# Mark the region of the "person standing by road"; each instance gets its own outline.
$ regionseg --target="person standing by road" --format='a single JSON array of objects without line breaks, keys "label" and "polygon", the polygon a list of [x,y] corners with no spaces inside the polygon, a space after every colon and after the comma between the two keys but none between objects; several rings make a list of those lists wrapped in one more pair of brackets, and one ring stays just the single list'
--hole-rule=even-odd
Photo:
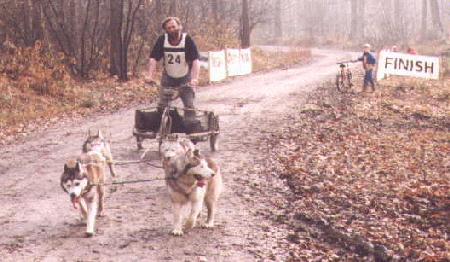
[{"label": "person standing by road", "polygon": [[376,63],[376,60],[374,56],[370,51],[371,46],[369,45],[371,44],[365,44],[363,47],[363,55],[356,60],[357,61],[362,61],[363,68],[365,72],[363,86],[363,92],[366,92],[368,86],[370,85],[373,93],[375,90],[375,86],[373,78],[373,71],[375,67]]}]

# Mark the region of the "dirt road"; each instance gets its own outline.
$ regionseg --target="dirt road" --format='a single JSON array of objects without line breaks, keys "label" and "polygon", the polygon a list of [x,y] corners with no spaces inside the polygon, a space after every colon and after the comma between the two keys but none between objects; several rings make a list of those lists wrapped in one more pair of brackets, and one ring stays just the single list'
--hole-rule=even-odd
[{"label": "dirt road", "polygon": [[[337,59],[349,59],[349,53],[314,50],[315,61],[306,66],[245,77],[229,83],[203,88],[197,94],[196,104],[200,108],[214,111],[221,116],[221,133],[220,150],[212,156],[221,164],[226,188],[219,202],[219,211],[217,215],[217,227],[213,230],[195,228],[182,237],[169,236],[172,217],[165,186],[163,181],[111,187],[107,189],[106,216],[98,220],[96,237],[89,239],[84,238],[85,228],[79,224],[78,215],[59,186],[59,179],[65,160],[78,154],[85,134],[89,128],[102,128],[111,133],[113,155],[119,160],[131,160],[139,157],[131,132],[134,119],[134,110],[126,110],[111,115],[97,116],[77,122],[65,122],[47,132],[31,135],[25,143],[0,148],[0,197],[1,201],[0,218],[0,256],[2,261],[159,261],[231,261],[282,260],[289,250],[288,229],[273,223],[270,217],[276,216],[282,208],[282,192],[289,189],[273,176],[259,176],[258,161],[264,158],[264,153],[259,151],[259,141],[270,133],[280,114],[293,114],[292,106],[301,103],[307,92],[335,72]],[[116,167],[121,180],[163,177],[163,171],[145,164]],[[200,145],[205,154],[210,154],[207,142]],[[156,142],[148,140],[144,145],[156,149]]]}]

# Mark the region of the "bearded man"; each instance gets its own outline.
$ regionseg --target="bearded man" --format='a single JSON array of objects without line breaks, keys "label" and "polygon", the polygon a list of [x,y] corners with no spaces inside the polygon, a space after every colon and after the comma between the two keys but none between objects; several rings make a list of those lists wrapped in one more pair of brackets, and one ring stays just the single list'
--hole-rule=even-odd
[{"label": "bearded man", "polygon": [[158,38],[153,48],[150,56],[149,71],[146,80],[147,83],[154,84],[155,82],[154,78],[156,69],[157,62],[163,59],[163,70],[161,80],[161,86],[159,102],[158,104],[159,108],[164,108],[168,103],[169,98],[163,95],[165,89],[178,89],[180,97],[186,110],[185,113],[185,118],[188,118],[190,114],[195,116],[194,107],[195,88],[198,84],[198,80],[200,68],[199,58],[200,56],[196,45],[192,38],[186,33],[182,33],[182,25],[178,17],[168,17],[162,21],[162,29],[166,32]]}]

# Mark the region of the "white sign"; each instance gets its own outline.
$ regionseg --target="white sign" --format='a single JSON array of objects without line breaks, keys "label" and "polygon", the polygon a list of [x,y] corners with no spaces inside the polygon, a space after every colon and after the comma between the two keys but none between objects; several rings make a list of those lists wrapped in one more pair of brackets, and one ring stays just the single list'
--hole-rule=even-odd
[{"label": "white sign", "polygon": [[235,76],[240,75],[240,53],[239,49],[226,49],[226,64],[228,76]]},{"label": "white sign", "polygon": [[219,51],[217,52],[209,52],[208,56],[209,66],[209,80],[212,82],[224,80],[227,76],[226,62],[225,55],[225,51]]},{"label": "white sign", "polygon": [[435,57],[414,55],[402,53],[382,51],[380,54],[379,59],[377,73],[377,80],[383,79],[385,74],[394,75],[417,77],[429,79],[439,79],[440,64],[439,57]]},{"label": "white sign", "polygon": [[240,75],[244,75],[251,74],[252,72],[252,68],[251,49],[249,48],[247,49],[241,49],[240,52]]}]

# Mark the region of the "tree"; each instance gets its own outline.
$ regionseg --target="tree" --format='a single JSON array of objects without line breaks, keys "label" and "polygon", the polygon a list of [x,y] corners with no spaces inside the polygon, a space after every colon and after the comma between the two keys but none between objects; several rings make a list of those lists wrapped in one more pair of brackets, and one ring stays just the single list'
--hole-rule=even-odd
[{"label": "tree", "polygon": [[430,0],[430,8],[432,21],[434,29],[438,31],[439,34],[443,34],[444,32],[443,26],[442,23],[440,16],[440,11],[439,4],[437,0]]},{"label": "tree", "polygon": [[31,29],[30,12],[31,13],[29,1],[27,0],[22,0],[21,4],[22,14],[23,16],[21,22],[22,20],[23,26],[22,24],[23,32],[24,42],[26,46],[29,46],[33,44],[32,38]]},{"label": "tree", "polygon": [[215,24],[216,23],[219,21],[218,12],[219,12],[218,9],[218,0],[210,0],[212,16],[214,20]]},{"label": "tree", "polygon": [[242,23],[241,40],[241,46],[242,48],[246,48],[250,46],[250,28],[249,9],[248,0],[242,0],[242,15],[241,19]]},{"label": "tree", "polygon": [[110,3],[110,75],[116,75],[120,76],[121,71],[122,59],[121,53],[122,47],[122,28],[123,12],[124,4],[123,0],[111,0]]},{"label": "tree", "polygon": [[428,9],[428,1],[426,0],[422,0],[422,10],[421,27],[421,35],[422,39],[426,39],[424,38],[426,37],[428,28],[427,27]]},{"label": "tree", "polygon": [[358,38],[359,27],[358,16],[358,0],[351,0],[351,21],[350,38]]},{"label": "tree", "polygon": [[274,20],[275,18],[274,25],[274,35],[277,41],[281,39],[283,35],[282,20],[281,21],[282,13],[281,15],[282,9],[281,0],[276,0],[275,5],[274,16],[275,14]]},{"label": "tree", "polygon": [[177,16],[177,0],[171,0],[169,8],[169,16]]},{"label": "tree", "polygon": [[120,80],[124,81],[128,80],[128,50],[133,34],[136,15],[144,0],[139,0],[136,5],[133,4],[134,0],[127,0],[127,5],[125,5],[124,0],[110,0],[110,71],[111,75],[117,75]]}]

